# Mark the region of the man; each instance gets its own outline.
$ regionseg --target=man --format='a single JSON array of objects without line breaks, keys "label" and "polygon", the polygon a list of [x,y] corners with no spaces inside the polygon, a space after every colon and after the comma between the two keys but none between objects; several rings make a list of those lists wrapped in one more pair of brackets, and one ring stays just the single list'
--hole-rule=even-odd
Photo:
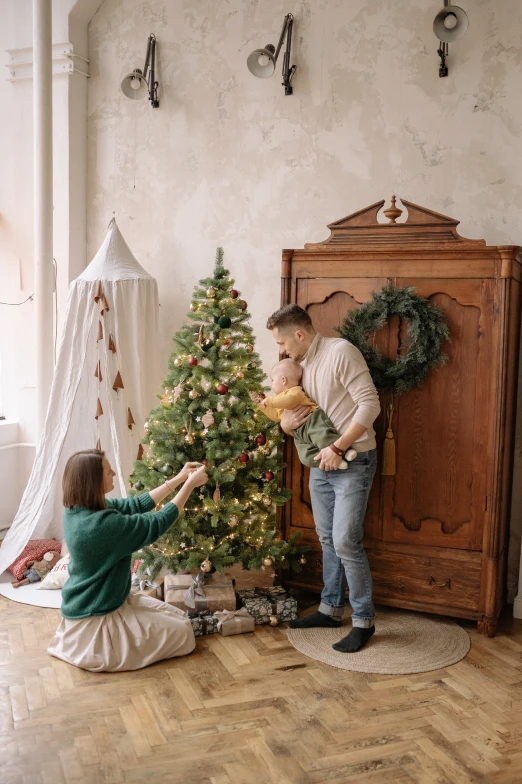
[{"label": "man", "polygon": [[[297,305],[290,304],[284,306],[270,316],[267,325],[281,351],[302,364],[303,372],[303,386],[307,394],[325,411],[340,435],[317,455],[318,467],[310,470],[310,491],[315,525],[323,553],[323,574],[324,586],[318,611],[307,617],[290,622],[291,628],[340,627],[344,610],[346,581],[349,589],[349,598],[352,609],[352,628],[349,634],[332,647],[340,652],[354,652],[360,650],[375,632],[371,572],[362,543],[364,518],[376,466],[376,444],[373,423],[380,411],[379,400],[366,363],[360,351],[352,344],[342,338],[327,338],[315,332],[309,314]],[[281,421],[282,429],[290,435],[305,422],[310,412],[310,408],[302,406],[285,412]],[[359,453],[346,470],[337,470],[345,454],[351,447]]]}]

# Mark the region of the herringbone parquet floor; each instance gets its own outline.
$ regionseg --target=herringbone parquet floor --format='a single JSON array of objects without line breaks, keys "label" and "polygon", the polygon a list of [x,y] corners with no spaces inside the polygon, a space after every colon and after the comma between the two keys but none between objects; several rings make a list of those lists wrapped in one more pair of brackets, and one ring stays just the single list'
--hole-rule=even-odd
[{"label": "herringbone parquet floor", "polygon": [[291,647],[283,630],[257,626],[254,634],[225,638],[215,635],[199,639],[196,652],[190,657],[156,665],[140,672],[110,675],[85,673],[48,656],[45,649],[58,622],[59,612],[12,603],[0,596],[0,783],[5,784],[94,784],[110,783],[169,784],[322,784],[476,784],[516,784],[522,781],[522,622],[512,621],[507,611],[496,639],[479,637],[472,624],[466,624],[472,638],[472,650],[465,660],[446,670],[410,676],[378,676],[339,671],[306,658]]}]

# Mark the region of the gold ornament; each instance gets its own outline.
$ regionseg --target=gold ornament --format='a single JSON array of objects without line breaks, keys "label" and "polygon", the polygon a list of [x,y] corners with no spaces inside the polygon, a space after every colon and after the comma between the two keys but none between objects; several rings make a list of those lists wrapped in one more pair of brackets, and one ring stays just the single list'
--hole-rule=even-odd
[{"label": "gold ornament", "polygon": [[304,555],[299,558],[299,562],[301,565],[305,565],[307,561],[305,556]]},{"label": "gold ornament", "polygon": [[171,407],[172,400],[168,393],[167,394],[166,392],[161,401],[161,404],[167,407]]},{"label": "gold ornament", "polygon": [[241,370],[236,373],[237,378],[242,379],[245,377],[245,373]]},{"label": "gold ornament", "polygon": [[198,307],[194,304],[196,303],[191,302],[189,308],[190,306],[190,310],[194,312],[197,308]]},{"label": "gold ornament", "polygon": [[190,433],[188,433],[185,437],[185,442],[190,445],[194,444],[194,436]]},{"label": "gold ornament", "polygon": [[263,565],[266,567],[271,567],[273,562],[271,557],[269,556],[268,556],[263,559]]},{"label": "gold ornament", "polygon": [[180,367],[182,363],[182,361],[180,357],[176,357],[175,361],[174,359],[174,364],[176,367]]},{"label": "gold ornament", "polygon": [[212,564],[210,560],[209,559],[205,559],[200,565],[200,569],[204,572],[206,573],[210,572],[212,568]]},{"label": "gold ornament", "polygon": [[254,351],[254,346],[250,344],[249,343],[246,347],[246,350],[251,353]]},{"label": "gold ornament", "polygon": [[192,389],[189,393],[189,398],[193,400],[197,398],[199,395],[198,391],[196,389]]},{"label": "gold ornament", "polygon": [[264,506],[268,508],[269,507],[272,505],[272,501],[270,497],[266,496],[263,496],[262,498],[262,502]]},{"label": "gold ornament", "polygon": [[209,287],[206,292],[206,296],[209,298],[214,298],[216,295],[216,289],[212,287]]},{"label": "gold ornament", "polygon": [[234,527],[238,525],[239,521],[238,517],[236,515],[232,515],[229,520],[229,525],[232,527]]},{"label": "gold ornament", "polygon": [[275,627],[279,625],[279,620],[276,615],[271,615],[269,621],[271,626]]}]

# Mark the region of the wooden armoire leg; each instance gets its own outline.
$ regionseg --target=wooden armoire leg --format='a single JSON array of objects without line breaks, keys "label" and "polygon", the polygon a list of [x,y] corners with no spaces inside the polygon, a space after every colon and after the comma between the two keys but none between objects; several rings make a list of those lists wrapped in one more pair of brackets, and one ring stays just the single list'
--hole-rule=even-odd
[{"label": "wooden armoire leg", "polygon": [[494,617],[483,616],[483,617],[478,623],[478,632],[483,635],[491,638],[495,636],[497,630],[498,618]]}]

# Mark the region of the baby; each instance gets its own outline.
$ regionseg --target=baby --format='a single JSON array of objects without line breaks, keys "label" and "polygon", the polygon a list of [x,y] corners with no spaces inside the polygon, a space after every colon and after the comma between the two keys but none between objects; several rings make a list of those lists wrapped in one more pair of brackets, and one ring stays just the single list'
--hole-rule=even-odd
[{"label": "baby", "polygon": [[[299,406],[307,406],[311,407],[311,413],[306,422],[294,431],[294,441],[301,462],[308,467],[318,467],[319,463],[314,459],[324,447],[328,446],[339,438],[339,434],[332,423],[323,410],[307,396],[300,384],[302,377],[302,369],[300,364],[292,359],[284,359],[274,365],[270,371],[271,385],[275,396],[271,398],[265,398],[255,393],[251,394],[252,399],[265,414],[273,421],[280,423],[284,410],[293,409]],[[338,469],[346,469],[349,461],[355,460],[357,453],[354,449],[348,449]]]}]

